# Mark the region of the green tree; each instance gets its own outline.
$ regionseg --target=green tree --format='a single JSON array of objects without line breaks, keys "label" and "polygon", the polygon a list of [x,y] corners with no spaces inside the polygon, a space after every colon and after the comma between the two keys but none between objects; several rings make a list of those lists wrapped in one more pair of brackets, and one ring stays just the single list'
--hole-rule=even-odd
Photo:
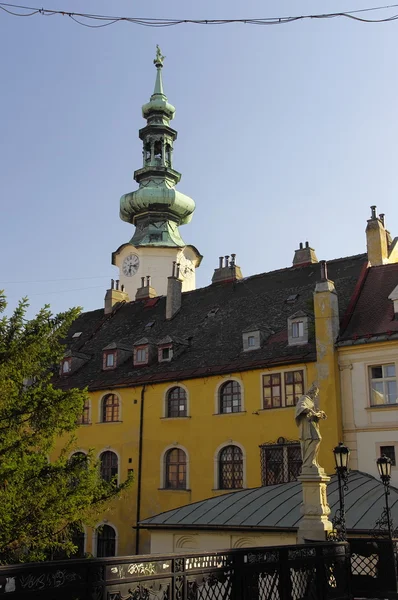
[{"label": "green tree", "polygon": [[[98,465],[92,451],[86,456],[78,455],[69,459],[74,446],[77,426],[87,394],[87,390],[71,389],[64,390],[52,385],[64,352],[62,341],[75,318],[79,315],[80,309],[74,308],[54,316],[47,305],[31,320],[25,319],[28,306],[27,299],[23,299],[10,317],[4,316],[6,298],[0,291],[0,402],[0,563],[10,563],[42,560],[61,553],[72,554],[77,549],[72,538],[84,523],[93,525],[98,516],[131,484],[131,477],[119,486],[114,482],[106,482],[100,477]],[[61,438],[62,449],[51,462],[56,442]]]}]

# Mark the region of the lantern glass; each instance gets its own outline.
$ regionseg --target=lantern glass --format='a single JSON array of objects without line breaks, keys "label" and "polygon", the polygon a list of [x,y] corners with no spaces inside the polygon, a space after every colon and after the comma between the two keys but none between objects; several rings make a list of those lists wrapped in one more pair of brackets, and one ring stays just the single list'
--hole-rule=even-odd
[{"label": "lantern glass", "polygon": [[334,453],[336,468],[339,471],[344,471],[348,469],[349,456],[350,452],[349,448],[341,442],[335,447],[333,451]]},{"label": "lantern glass", "polygon": [[391,468],[392,462],[390,458],[384,455],[377,459],[377,465],[380,477],[383,479],[389,479],[391,476]]}]

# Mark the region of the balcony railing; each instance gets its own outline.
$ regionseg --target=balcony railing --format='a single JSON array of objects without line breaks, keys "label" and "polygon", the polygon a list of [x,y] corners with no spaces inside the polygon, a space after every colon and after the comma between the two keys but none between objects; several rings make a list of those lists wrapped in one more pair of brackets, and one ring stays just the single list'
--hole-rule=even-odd
[{"label": "balcony railing", "polygon": [[0,567],[0,596],[5,595],[12,600],[210,600],[348,600],[350,596],[350,561],[348,543],[317,543],[313,544],[183,554],[153,555],[99,559],[85,559],[16,565]]}]

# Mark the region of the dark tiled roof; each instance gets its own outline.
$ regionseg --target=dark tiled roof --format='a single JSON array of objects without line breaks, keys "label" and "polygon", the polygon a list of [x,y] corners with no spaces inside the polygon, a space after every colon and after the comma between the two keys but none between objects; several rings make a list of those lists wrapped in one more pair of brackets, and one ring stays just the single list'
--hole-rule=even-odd
[{"label": "dark tiled roof", "polygon": [[[227,528],[231,529],[246,528],[276,529],[283,530],[296,529],[301,518],[300,509],[302,501],[302,488],[299,482],[281,484],[238,491],[204,500],[162,513],[141,521],[142,526],[148,528],[176,528],[180,527],[196,529]],[[345,503],[347,529],[351,532],[367,532],[374,528],[377,519],[381,516],[384,506],[384,485],[370,475],[353,470],[349,476],[348,490]],[[330,520],[339,506],[339,498],[337,476],[333,475],[327,489],[328,500],[331,511]],[[398,489],[391,487],[390,503],[393,520],[398,518]]]},{"label": "dark tiled roof", "polygon": [[394,264],[386,265],[372,267],[368,269],[356,303],[347,325],[341,335],[338,341],[357,340],[361,343],[376,336],[388,335],[387,337],[398,333],[398,320],[394,320],[393,302],[387,298],[398,284],[398,263]]},{"label": "dark tiled roof", "polygon": [[[181,310],[169,322],[165,318],[166,297],[160,297],[149,302],[137,301],[124,304],[111,315],[104,315],[103,309],[82,314],[72,326],[65,346],[73,351],[90,355],[90,359],[78,369],[58,382],[61,386],[89,387],[95,389],[201,376],[212,373],[225,373],[252,368],[261,368],[267,365],[316,360],[314,339],[310,339],[308,344],[289,347],[287,341],[287,318],[300,311],[313,316],[313,294],[316,282],[320,280],[320,267],[318,263],[305,266],[285,269],[253,276],[234,283],[216,284],[183,294]],[[169,335],[175,343],[174,355],[171,362],[159,363],[155,360],[151,365],[133,367],[131,355],[114,370],[102,371],[102,350],[114,341],[120,346],[133,348],[134,343],[144,337],[156,344]],[[346,310],[365,259],[365,254],[336,260],[328,262],[329,278],[334,281],[339,296],[340,316]],[[247,352],[242,352],[242,332],[255,324],[268,335],[261,348]],[[292,303],[286,303],[287,298],[296,293],[298,298]],[[78,338],[71,337],[77,332],[82,332]],[[149,322],[154,322],[151,327],[145,327]]]}]

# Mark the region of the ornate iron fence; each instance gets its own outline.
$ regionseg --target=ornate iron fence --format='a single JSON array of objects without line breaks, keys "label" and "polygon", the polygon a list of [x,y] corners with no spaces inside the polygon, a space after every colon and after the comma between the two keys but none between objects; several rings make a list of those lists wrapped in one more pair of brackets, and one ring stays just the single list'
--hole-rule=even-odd
[{"label": "ornate iron fence", "polygon": [[398,598],[397,561],[397,540],[391,541],[387,539],[351,538],[349,540],[351,555],[352,589],[355,598]]},{"label": "ornate iron fence", "polygon": [[348,600],[350,596],[350,564],[349,549],[346,543],[319,544],[229,550],[209,553],[153,555],[99,559],[81,559],[0,567],[0,596],[5,595],[12,600],[238,600]]}]

